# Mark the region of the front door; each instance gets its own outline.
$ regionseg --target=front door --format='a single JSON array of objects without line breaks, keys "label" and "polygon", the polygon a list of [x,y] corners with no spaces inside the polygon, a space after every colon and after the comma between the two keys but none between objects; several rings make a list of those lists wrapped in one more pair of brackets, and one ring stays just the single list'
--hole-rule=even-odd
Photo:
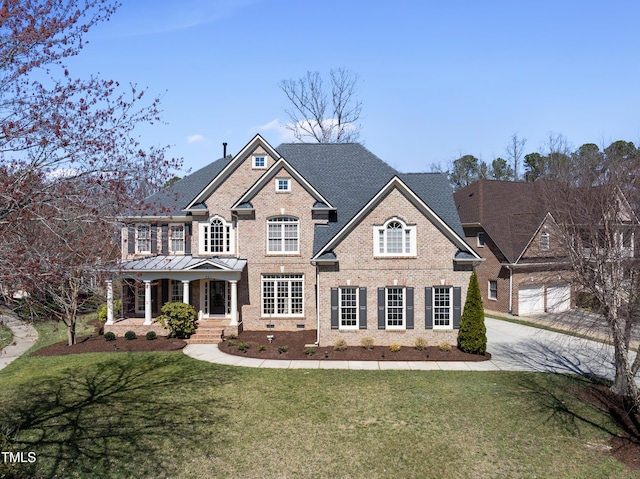
[{"label": "front door", "polygon": [[226,281],[212,280],[208,282],[206,303],[207,307],[206,313],[209,315],[224,315],[226,312]]}]

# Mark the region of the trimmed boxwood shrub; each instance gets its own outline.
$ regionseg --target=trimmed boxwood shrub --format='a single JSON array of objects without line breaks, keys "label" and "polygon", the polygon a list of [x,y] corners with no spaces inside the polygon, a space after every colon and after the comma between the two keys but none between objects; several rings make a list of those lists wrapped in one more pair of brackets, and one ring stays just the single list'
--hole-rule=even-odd
[{"label": "trimmed boxwood shrub", "polygon": [[470,278],[468,290],[463,313],[461,317],[457,344],[459,349],[464,352],[481,355],[485,353],[487,341],[486,334],[486,329],[484,321],[484,312],[481,294],[475,271]]},{"label": "trimmed boxwood shrub", "polygon": [[193,306],[180,302],[174,302],[172,303],[166,303],[161,310],[163,314],[157,319],[161,324],[169,329],[171,337],[176,337],[182,339],[188,339],[197,330],[197,314]]},{"label": "trimmed boxwood shrub", "polygon": [[149,340],[155,340],[157,337],[157,335],[155,331],[148,331],[146,334],[146,339]]},{"label": "trimmed boxwood shrub", "polygon": [[130,330],[130,331],[125,332],[124,337],[126,338],[124,339],[131,340],[136,339],[136,334],[135,332]]},{"label": "trimmed boxwood shrub", "polygon": [[106,332],[104,335],[104,339],[107,341],[112,341],[116,339],[116,337],[114,333],[112,332]]}]

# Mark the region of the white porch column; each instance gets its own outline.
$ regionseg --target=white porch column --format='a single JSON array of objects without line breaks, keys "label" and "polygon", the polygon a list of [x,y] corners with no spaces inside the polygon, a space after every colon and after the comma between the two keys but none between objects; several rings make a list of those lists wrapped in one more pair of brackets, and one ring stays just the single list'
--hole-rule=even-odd
[{"label": "white porch column", "polygon": [[144,325],[152,325],[152,308],[151,285],[151,280],[144,280],[145,300],[145,316]]},{"label": "white porch column", "polygon": [[107,319],[106,324],[109,325],[114,324],[114,320],[113,297],[113,284],[112,280],[106,280],[107,288]]},{"label": "white porch column", "polygon": [[230,280],[231,290],[231,302],[230,306],[231,312],[231,319],[230,326],[238,326],[237,315],[237,280]]},{"label": "white porch column", "polygon": [[190,303],[189,287],[190,281],[188,280],[184,280],[183,282],[182,280],[183,288],[183,303],[188,304]]}]

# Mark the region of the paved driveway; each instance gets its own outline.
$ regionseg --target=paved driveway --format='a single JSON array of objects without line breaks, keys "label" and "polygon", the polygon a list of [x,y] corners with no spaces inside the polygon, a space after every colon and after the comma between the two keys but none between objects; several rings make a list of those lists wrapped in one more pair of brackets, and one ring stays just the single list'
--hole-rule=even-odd
[{"label": "paved driveway", "polygon": [[[614,379],[613,347],[599,342],[583,339],[563,334],[507,322],[486,317],[485,322],[487,329],[488,351],[492,352],[492,362],[499,368],[505,370],[512,370],[569,373]],[[629,353],[632,361],[635,357],[635,353]],[[636,381],[640,384],[640,378]]]}]

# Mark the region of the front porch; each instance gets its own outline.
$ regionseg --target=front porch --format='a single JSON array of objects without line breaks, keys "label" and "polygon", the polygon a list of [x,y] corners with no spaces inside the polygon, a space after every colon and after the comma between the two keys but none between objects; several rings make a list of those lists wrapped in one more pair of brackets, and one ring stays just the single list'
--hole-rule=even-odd
[{"label": "front porch", "polygon": [[[232,334],[238,335],[242,330],[242,325],[230,326],[228,320],[222,319],[198,319],[196,332],[186,342],[190,344],[217,344],[222,341],[222,337]],[[145,324],[145,318],[122,318],[104,326],[104,332],[112,332],[118,337],[123,337],[127,331],[131,331],[135,332],[136,336],[142,338],[150,331],[154,331],[159,336],[168,336],[170,331],[154,320],[149,324]]]},{"label": "front porch", "polygon": [[113,280],[107,280],[107,321],[105,325],[105,332],[110,331],[119,336],[130,330],[141,336],[152,330],[161,335],[167,335],[169,331],[156,322],[156,318],[161,315],[161,307],[168,302],[180,302],[193,306],[198,314],[198,328],[189,342],[200,343],[218,343],[222,335],[237,334],[241,327],[238,303],[238,283],[246,264],[246,259],[212,257],[200,258],[189,255],[179,256],[159,255],[120,264],[118,277],[123,280],[122,287],[122,319],[114,318],[113,301],[114,295]]}]

